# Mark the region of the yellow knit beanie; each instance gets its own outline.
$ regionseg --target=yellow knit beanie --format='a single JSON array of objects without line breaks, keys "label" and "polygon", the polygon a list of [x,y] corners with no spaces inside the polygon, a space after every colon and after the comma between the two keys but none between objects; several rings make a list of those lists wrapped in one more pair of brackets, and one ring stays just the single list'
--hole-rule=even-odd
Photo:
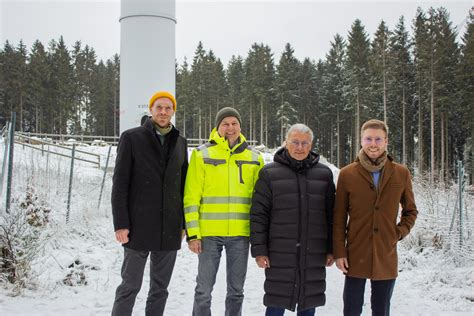
[{"label": "yellow knit beanie", "polygon": [[153,104],[157,99],[162,98],[167,98],[172,101],[173,105],[173,111],[176,112],[176,108],[177,104],[176,105],[176,100],[172,94],[168,92],[162,91],[155,93],[151,98],[149,102],[149,107],[150,111]]}]

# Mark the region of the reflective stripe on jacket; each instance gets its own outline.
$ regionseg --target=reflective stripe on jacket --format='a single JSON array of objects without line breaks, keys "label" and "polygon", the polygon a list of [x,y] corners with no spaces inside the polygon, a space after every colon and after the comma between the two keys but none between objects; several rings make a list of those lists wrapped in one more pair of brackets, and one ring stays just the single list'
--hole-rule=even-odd
[{"label": "reflective stripe on jacket", "polygon": [[217,133],[216,129],[212,130],[209,142],[195,149],[192,154],[186,178],[184,198],[184,206],[187,234],[189,239],[199,239],[203,236],[250,236],[249,221],[249,215],[254,186],[260,170],[263,166],[263,158],[259,152],[249,147],[244,136],[240,134],[239,143],[230,149],[227,141]]}]

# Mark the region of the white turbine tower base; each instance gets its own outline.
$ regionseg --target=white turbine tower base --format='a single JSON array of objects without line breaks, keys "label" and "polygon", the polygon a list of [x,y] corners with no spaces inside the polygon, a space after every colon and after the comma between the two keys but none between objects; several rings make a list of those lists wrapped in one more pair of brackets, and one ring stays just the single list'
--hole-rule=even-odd
[{"label": "white turbine tower base", "polygon": [[120,58],[120,132],[140,125],[140,120],[143,115],[149,113],[148,102],[151,96],[158,91],[167,91],[175,95],[175,27],[176,23],[175,12],[175,0],[121,0],[121,15],[120,19],[121,31]]}]

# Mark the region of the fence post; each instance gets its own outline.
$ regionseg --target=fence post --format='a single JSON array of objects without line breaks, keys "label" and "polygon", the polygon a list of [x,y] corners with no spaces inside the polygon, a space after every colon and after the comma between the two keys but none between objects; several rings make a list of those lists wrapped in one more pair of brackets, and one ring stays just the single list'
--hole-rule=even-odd
[{"label": "fence post", "polygon": [[462,232],[463,225],[462,220],[463,216],[463,199],[462,201],[463,195],[463,177],[464,179],[462,162],[460,159],[458,162],[458,180],[459,188],[458,192],[459,196],[458,195],[459,205],[459,242],[460,248],[462,248],[462,244],[463,230]]},{"label": "fence post", "polygon": [[70,204],[72,187],[73,171],[74,167],[75,151],[76,144],[74,143],[73,143],[71,160],[70,175],[69,182],[68,195],[67,206],[66,221],[67,225],[69,223],[70,209]]},{"label": "fence post", "polygon": [[9,144],[9,136],[10,126],[10,122],[7,122],[6,134],[5,141],[4,155],[2,163],[2,167],[0,179],[0,195],[2,195],[3,191],[4,178],[6,170],[6,166],[8,154]]},{"label": "fence post", "polygon": [[98,204],[98,209],[100,209],[101,199],[104,185],[105,181],[106,175],[107,170],[110,156],[112,146],[109,146],[108,153],[106,160],[106,162],[104,170],[103,177],[101,185],[99,197]]},{"label": "fence post", "polygon": [[[46,169],[46,174],[49,175],[49,155],[50,147],[48,143],[48,148],[46,154],[46,164],[45,171]],[[48,201],[51,202],[50,185],[50,177],[48,176],[46,176],[47,186],[48,197]]]},{"label": "fence post", "polygon": [[11,192],[12,174],[13,168],[14,138],[16,119],[16,112],[11,112],[11,119],[9,137],[9,148],[7,178],[6,204],[5,211],[6,209],[6,213],[9,213],[10,209],[11,197]]}]

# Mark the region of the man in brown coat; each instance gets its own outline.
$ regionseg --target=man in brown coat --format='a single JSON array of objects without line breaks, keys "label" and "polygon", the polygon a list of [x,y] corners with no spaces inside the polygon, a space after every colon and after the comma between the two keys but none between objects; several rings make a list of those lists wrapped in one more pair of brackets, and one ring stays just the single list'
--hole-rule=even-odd
[{"label": "man in brown coat", "polygon": [[397,275],[398,258],[397,253],[397,242],[408,235],[416,220],[417,212],[412,189],[410,172],[405,166],[395,163],[387,153],[388,131],[386,124],[378,120],[369,120],[361,127],[361,141],[362,147],[355,161],[341,170],[338,179],[334,212],[333,241],[333,251],[337,267],[346,275],[343,295],[344,305],[344,315],[361,315],[366,279],[371,279],[371,299],[372,315],[390,315],[390,301]]}]

